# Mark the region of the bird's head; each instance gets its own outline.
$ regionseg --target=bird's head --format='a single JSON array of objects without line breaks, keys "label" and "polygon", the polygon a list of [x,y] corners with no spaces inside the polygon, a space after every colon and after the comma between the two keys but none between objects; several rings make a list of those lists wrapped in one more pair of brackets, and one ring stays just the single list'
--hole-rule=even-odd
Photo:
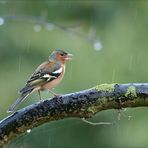
[{"label": "bird's head", "polygon": [[49,57],[49,60],[53,61],[57,62],[55,61],[59,62],[63,63],[63,64],[67,61],[72,59],[73,55],[64,51],[60,49],[53,51]]}]

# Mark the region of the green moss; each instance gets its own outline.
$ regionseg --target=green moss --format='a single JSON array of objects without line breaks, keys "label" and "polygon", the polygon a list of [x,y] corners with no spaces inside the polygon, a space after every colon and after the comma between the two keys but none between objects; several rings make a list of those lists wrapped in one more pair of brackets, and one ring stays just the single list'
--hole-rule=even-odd
[{"label": "green moss", "polygon": [[100,84],[102,85],[98,85],[94,88],[97,89],[99,91],[105,91],[111,93],[114,91],[115,87],[116,84]]},{"label": "green moss", "polygon": [[100,98],[95,102],[101,104],[99,103],[104,104],[105,104],[109,101],[108,100],[106,97],[102,97]]},{"label": "green moss", "polygon": [[97,112],[97,108],[94,106],[92,106],[88,108],[88,112],[94,113],[93,114]]},{"label": "green moss", "polygon": [[137,97],[136,88],[135,86],[129,86],[127,89],[126,93],[125,94],[126,97],[130,96],[135,97]]}]

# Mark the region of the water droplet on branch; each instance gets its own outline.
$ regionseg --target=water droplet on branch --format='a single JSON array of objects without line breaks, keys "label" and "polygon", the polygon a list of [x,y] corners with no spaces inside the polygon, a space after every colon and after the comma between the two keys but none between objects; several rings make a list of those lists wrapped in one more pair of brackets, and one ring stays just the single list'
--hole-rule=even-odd
[{"label": "water droplet on branch", "polygon": [[31,129],[29,129],[28,128],[27,133],[30,133],[31,131]]}]

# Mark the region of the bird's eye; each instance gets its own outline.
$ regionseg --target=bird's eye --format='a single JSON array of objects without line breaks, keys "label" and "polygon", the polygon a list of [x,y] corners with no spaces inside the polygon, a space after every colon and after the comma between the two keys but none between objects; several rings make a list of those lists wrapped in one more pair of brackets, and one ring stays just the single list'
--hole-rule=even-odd
[{"label": "bird's eye", "polygon": [[59,55],[63,56],[66,54],[62,53]]}]

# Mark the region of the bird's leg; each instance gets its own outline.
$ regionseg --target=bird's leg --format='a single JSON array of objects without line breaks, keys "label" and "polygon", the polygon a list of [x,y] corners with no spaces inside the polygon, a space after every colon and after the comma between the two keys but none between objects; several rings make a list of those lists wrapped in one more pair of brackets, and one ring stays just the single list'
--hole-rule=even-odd
[{"label": "bird's leg", "polygon": [[88,124],[93,125],[110,125],[114,123],[106,122],[100,122],[96,123],[89,121],[84,118],[81,118],[82,121]]},{"label": "bird's leg", "polygon": [[53,95],[57,97],[58,96],[60,95],[53,92],[54,91],[49,90],[49,92],[53,94]]},{"label": "bird's leg", "polygon": [[43,100],[41,97],[40,89],[39,91],[38,89],[39,99],[42,100]]}]

